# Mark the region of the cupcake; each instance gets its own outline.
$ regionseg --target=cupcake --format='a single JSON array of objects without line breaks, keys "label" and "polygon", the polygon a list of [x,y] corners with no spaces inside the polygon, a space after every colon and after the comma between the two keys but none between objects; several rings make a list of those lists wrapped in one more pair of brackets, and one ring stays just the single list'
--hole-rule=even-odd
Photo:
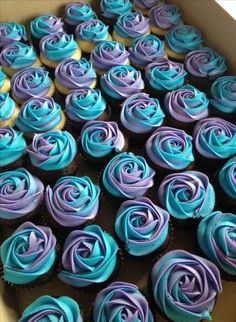
[{"label": "cupcake", "polygon": [[0,63],[2,66],[3,71],[10,77],[14,75],[17,72],[27,67],[41,67],[41,63],[33,47],[34,46],[29,45],[19,42],[14,42],[5,46],[2,50],[0,54]]},{"label": "cupcake", "polygon": [[8,22],[10,23],[0,23],[0,48],[2,48],[7,45],[16,41],[21,41],[19,42],[27,43],[28,41],[28,37],[26,31],[26,30],[23,24],[21,24],[13,22]]},{"label": "cupcake", "polygon": [[93,120],[99,120],[103,121],[107,119],[109,115],[109,111],[99,89],[82,88],[75,90],[71,91],[67,96],[65,102],[65,112],[69,119],[71,124],[76,130],[76,131],[80,131],[83,125],[87,122]]},{"label": "cupcake", "polygon": [[82,51],[87,54],[90,54],[99,42],[108,40],[108,41],[112,40],[108,30],[108,26],[105,25],[101,20],[97,19],[91,19],[93,20],[89,20],[82,23],[77,26],[75,32],[78,44]]},{"label": "cupcake", "polygon": [[55,68],[61,61],[67,58],[74,59],[81,59],[81,51],[77,44],[77,43],[74,39],[73,35],[69,35],[62,31],[60,32],[43,37],[40,42],[40,59],[44,65],[51,68]]},{"label": "cupcake", "polygon": [[101,229],[98,225],[90,225],[81,230],[76,230],[70,233],[66,239],[63,248],[61,263],[61,269],[58,274],[58,278],[65,283],[75,288],[86,288],[95,289],[104,285],[104,283],[115,277],[115,271],[118,265],[118,246],[114,238],[106,232]]},{"label": "cupcake", "polygon": [[0,67],[0,94],[9,92],[11,88],[11,83],[9,79],[3,71],[1,65]]},{"label": "cupcake", "polygon": [[159,56],[163,56],[165,55],[164,48],[164,42],[154,35],[146,35],[135,39],[132,43],[130,49],[129,47],[130,55],[130,60],[133,65],[138,68],[143,70],[149,64],[155,61]]},{"label": "cupcake", "polygon": [[114,26],[114,30],[112,35],[114,40],[115,40],[123,44],[127,47],[130,47],[134,39],[138,37],[150,34],[150,32],[149,19],[143,16],[144,15],[140,12],[128,12],[118,17],[116,22]]},{"label": "cupcake", "polygon": [[96,297],[93,309],[93,320],[91,321],[98,322],[111,321],[117,318],[117,321],[129,321],[150,322],[154,322],[153,316],[146,298],[139,290],[137,286],[133,284],[125,282],[121,282],[117,281],[110,284],[104,289],[99,292]]},{"label": "cupcake", "polygon": [[114,157],[114,158],[109,161],[104,170],[101,177],[101,186],[105,194],[109,196],[109,200],[113,200],[117,205],[124,201],[128,199],[133,199],[139,197],[145,196],[154,183],[153,179],[155,174],[154,170],[150,168],[145,159],[141,156],[137,156],[130,152],[124,152]]},{"label": "cupcake", "polygon": [[109,71],[110,68],[121,65],[128,65],[130,64],[129,57],[130,53],[126,50],[124,45],[115,41],[102,41],[95,47],[91,54],[90,60],[91,60],[93,67],[98,75],[100,76]]},{"label": "cupcake", "polygon": [[3,273],[2,277],[5,282],[18,287],[23,286],[28,288],[45,282],[52,276],[56,257],[56,238],[53,234],[51,228],[44,226],[37,226],[30,222],[25,222],[15,230],[2,244],[0,250],[1,260],[3,267]]},{"label": "cupcake", "polygon": [[220,118],[210,118],[204,119],[198,122],[194,129],[193,135],[194,139],[195,148],[198,154],[197,159],[200,165],[210,172],[214,171],[220,166],[224,163],[224,160],[236,154],[236,125]]},{"label": "cupcake", "polygon": [[65,131],[55,130],[44,132],[44,133],[34,135],[33,140],[27,151],[29,154],[29,168],[41,178],[46,182],[55,182],[59,177],[67,175],[71,175],[75,173],[78,166],[77,144],[74,138],[69,132]]},{"label": "cupcake", "polygon": [[108,104],[110,105],[114,114],[119,114],[121,109],[120,105],[121,105],[126,98],[134,94],[140,93],[144,88],[144,83],[142,79],[141,72],[136,69],[130,65],[124,65],[120,66],[115,66],[111,68],[108,72],[101,77],[100,82],[101,88],[106,99]]},{"label": "cupcake", "polygon": [[146,143],[146,153],[152,167],[158,169],[157,175],[163,176],[172,172],[177,172],[180,170],[184,170],[191,169],[194,165],[194,159],[192,141],[192,137],[184,131],[180,129],[164,126],[162,126],[155,131],[149,138]]},{"label": "cupcake", "polygon": [[184,64],[174,62],[165,57],[157,57],[155,62],[148,64],[145,70],[145,74],[146,86],[149,93],[155,97],[157,96],[159,99],[163,100],[166,93],[170,91],[175,90],[181,87],[185,84],[185,79],[187,74],[184,68]]},{"label": "cupcake", "polygon": [[151,32],[156,35],[162,37],[163,37],[168,33],[170,29],[179,25],[182,24],[181,15],[181,13],[179,7],[173,4],[167,4],[163,3],[163,4],[153,7],[151,9],[149,12],[150,26]]},{"label": "cupcake", "polygon": [[56,129],[60,130],[64,128],[65,122],[65,116],[62,110],[60,105],[54,101],[52,97],[38,97],[32,98],[25,102],[21,107],[20,112],[15,122],[16,125],[21,132],[24,132],[24,135],[30,138],[32,138],[35,133],[41,133]]},{"label": "cupcake", "polygon": [[162,207],[167,210],[177,224],[184,228],[184,224],[188,224],[192,226],[201,219],[210,215],[214,208],[216,199],[214,189],[210,182],[208,177],[203,173],[196,171],[186,171],[184,172],[174,173],[165,177],[161,183],[158,190],[158,198]]},{"label": "cupcake", "polygon": [[236,278],[236,261],[235,236],[236,218],[235,214],[229,213],[224,213],[220,211],[215,211],[210,215],[203,219],[199,224],[197,232],[198,244],[201,250],[207,258],[208,258],[223,272],[221,276],[228,278]]},{"label": "cupcake", "polygon": [[197,50],[194,50],[187,54],[185,58],[185,67],[188,73],[188,78],[190,82],[198,88],[207,90],[215,79],[223,75],[227,71],[227,67],[225,63],[225,58],[217,53],[212,49],[207,47],[203,47]]},{"label": "cupcake", "polygon": [[186,54],[194,50],[200,49],[202,47],[203,39],[202,35],[200,31],[194,27],[189,25],[184,25],[180,25],[173,28],[166,34],[165,39],[166,52],[169,58],[174,59],[172,60],[183,61],[185,58]]},{"label": "cupcake", "polygon": [[223,167],[220,170],[218,174],[218,185],[220,189],[219,193],[219,197],[222,198],[223,204],[222,206],[224,207],[226,203],[231,210],[231,206],[236,206],[236,157],[233,157],[225,163]]},{"label": "cupcake", "polygon": [[150,256],[152,257],[158,253],[164,251],[168,244],[170,237],[169,217],[170,217],[168,212],[154,204],[151,200],[145,197],[140,197],[133,200],[128,200],[122,203],[117,213],[115,223],[115,230],[116,234],[123,244],[128,254],[136,258],[142,258],[146,256]]},{"label": "cupcake", "polygon": [[31,21],[30,26],[30,36],[31,40],[36,48],[37,49],[39,49],[39,43],[41,39],[45,36],[57,33],[61,31],[63,31],[63,24],[61,18],[51,15],[44,15],[36,17],[34,20]]},{"label": "cupcake", "polygon": [[132,9],[132,4],[130,0],[101,0],[100,5],[101,10],[103,18],[103,21],[108,24],[109,24],[112,28],[115,23],[117,18],[123,14],[124,14],[131,11]]},{"label": "cupcake", "polygon": [[61,178],[51,187],[49,184],[46,188],[45,197],[46,208],[48,214],[46,220],[53,225],[51,226],[61,230],[70,229],[81,226],[94,220],[99,210],[99,202],[100,188],[92,182],[90,178],[86,176],[82,177],[72,176],[66,176]]},{"label": "cupcake", "polygon": [[0,127],[10,126],[14,127],[15,125],[15,121],[19,113],[19,109],[15,102],[14,101],[9,95],[9,93],[0,93]]},{"label": "cupcake", "polygon": [[14,225],[19,223],[35,215],[39,212],[40,207],[44,198],[44,186],[42,182],[36,177],[30,174],[25,168],[20,168],[15,170],[3,172],[0,173],[0,221],[5,225]]},{"label": "cupcake", "polygon": [[18,322],[30,322],[43,320],[48,321],[52,320],[57,321],[81,322],[83,321],[78,303],[70,297],[66,296],[54,297],[47,295],[43,295],[37,299],[25,308]]},{"label": "cupcake", "polygon": [[160,106],[158,99],[150,97],[150,95],[146,93],[139,93],[131,96],[125,100],[122,106],[120,117],[120,122],[122,126],[122,130],[126,133],[131,143],[136,146],[144,144],[151,133],[157,128],[163,124],[165,116]]},{"label": "cupcake", "polygon": [[215,305],[217,297],[222,291],[222,287],[220,273],[216,266],[212,262],[183,250],[174,250],[166,254],[158,260],[152,269],[151,274],[151,289],[156,305],[168,319],[178,322],[199,322],[203,320],[211,320],[211,314]]},{"label": "cupcake", "polygon": [[80,136],[80,146],[85,159],[95,167],[99,167],[106,164],[108,160],[115,156],[117,154],[126,151],[128,147],[128,143],[124,136],[118,127],[117,122],[95,121],[88,121],[83,127]]},{"label": "cupcake", "polygon": [[225,76],[219,78],[215,80],[211,87],[211,96],[210,100],[211,114],[218,116],[222,116],[222,118],[230,120],[236,115],[236,76]]},{"label": "cupcake", "polygon": [[2,171],[11,170],[22,166],[24,162],[25,157],[26,143],[23,137],[23,133],[16,131],[11,127],[8,126],[0,128],[0,156],[1,154],[0,163],[0,171]]},{"label": "cupcake", "polygon": [[36,68],[30,67],[22,70],[16,73],[11,79],[12,95],[17,104],[22,104],[29,99],[33,97],[53,96],[55,90],[54,85],[52,81],[49,77],[49,72],[41,68]]},{"label": "cupcake", "polygon": [[80,60],[72,59],[69,58],[62,61],[57,67],[55,71],[55,87],[61,94],[66,95],[72,90],[89,87],[93,89],[96,85],[96,74],[92,66],[91,62],[87,61],[83,56]]},{"label": "cupcake", "polygon": [[196,88],[189,84],[178,89],[173,91],[166,94],[164,101],[164,106],[169,118],[170,123],[174,126],[182,129],[187,131],[191,133],[197,121],[208,117],[209,113],[208,108],[209,101],[205,93],[200,91]]},{"label": "cupcake", "polygon": [[148,16],[149,12],[153,7],[162,5],[164,2],[164,0],[134,0],[133,3],[133,7],[134,11],[138,11],[142,12],[143,15]]}]

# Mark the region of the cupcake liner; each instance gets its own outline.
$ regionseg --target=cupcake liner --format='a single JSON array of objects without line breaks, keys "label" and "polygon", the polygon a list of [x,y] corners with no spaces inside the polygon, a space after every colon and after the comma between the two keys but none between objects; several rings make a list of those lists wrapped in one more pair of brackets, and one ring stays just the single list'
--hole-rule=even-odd
[{"label": "cupcake liner", "polygon": [[194,154],[196,163],[196,167],[200,169],[201,172],[205,172],[208,176],[210,175],[211,177],[214,173],[214,172],[221,168],[227,160],[228,159],[212,159],[204,157],[195,149],[194,150]]},{"label": "cupcake liner", "polygon": [[103,89],[101,89],[102,95],[104,98],[107,104],[110,108],[111,110],[111,114],[116,114],[114,115],[120,114],[122,102],[123,103],[125,99],[126,98],[122,99],[116,99],[112,97],[111,97],[104,92]]},{"label": "cupcake liner", "polygon": [[197,77],[189,73],[188,74],[187,79],[188,77],[188,82],[193,85],[200,90],[205,92],[208,95],[206,96],[210,96],[210,88],[213,81],[211,81],[207,78],[203,77]]},{"label": "cupcake liner", "polygon": [[226,113],[222,112],[214,107],[210,104],[209,105],[210,116],[208,117],[218,117],[226,120],[230,122],[232,122],[233,119],[236,119],[236,113]]},{"label": "cupcake liner", "polygon": [[190,135],[194,134],[193,133],[194,128],[197,122],[185,123],[187,122],[181,122],[175,119],[169,115],[167,116],[167,120],[171,127],[173,127],[178,128],[183,130]]},{"label": "cupcake liner", "polygon": [[13,162],[9,164],[4,166],[0,166],[0,172],[4,172],[14,170],[21,167],[24,167],[25,162],[26,158],[26,153],[24,153],[20,158]]}]

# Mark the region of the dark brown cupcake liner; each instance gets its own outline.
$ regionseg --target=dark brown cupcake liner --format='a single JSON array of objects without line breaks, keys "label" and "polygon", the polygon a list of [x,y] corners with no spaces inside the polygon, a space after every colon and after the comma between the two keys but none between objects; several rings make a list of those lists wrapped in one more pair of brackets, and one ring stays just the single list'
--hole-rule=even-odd
[{"label": "dark brown cupcake liner", "polygon": [[209,106],[210,117],[218,117],[226,120],[230,122],[231,122],[236,119],[236,112],[234,113],[225,113],[221,111],[216,108],[210,103]]},{"label": "dark brown cupcake liner", "polygon": [[177,120],[172,117],[170,116],[172,115],[167,115],[167,120],[171,127],[174,127],[185,131],[187,134],[192,135],[193,133],[194,128],[197,122],[190,122],[192,123],[182,122]]},{"label": "dark brown cupcake liner", "polygon": [[188,72],[188,77],[187,75],[188,81],[189,83],[201,91],[205,92],[209,98],[210,95],[210,90],[211,86],[214,81],[210,81],[208,78],[202,77],[197,77],[189,73]]},{"label": "dark brown cupcake liner", "polygon": [[194,156],[195,154],[196,167],[200,169],[200,171],[205,173],[210,176],[214,174],[214,172],[221,168],[228,159],[212,159],[204,157],[195,149]]},{"label": "dark brown cupcake liner", "polygon": [[18,168],[24,167],[26,158],[26,153],[24,153],[20,158],[13,162],[9,164],[4,166],[0,166],[0,173],[3,172],[14,170]]}]

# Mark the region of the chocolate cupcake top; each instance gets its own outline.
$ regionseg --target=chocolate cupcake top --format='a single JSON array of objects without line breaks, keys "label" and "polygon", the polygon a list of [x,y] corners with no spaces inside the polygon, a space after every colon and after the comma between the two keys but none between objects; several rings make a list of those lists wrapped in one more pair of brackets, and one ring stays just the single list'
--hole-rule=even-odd
[{"label": "chocolate cupcake top", "polygon": [[0,168],[11,164],[13,163],[24,155],[25,151],[27,145],[22,133],[15,130],[11,127],[8,126],[0,128],[0,156],[1,154],[0,163]]},{"label": "chocolate cupcake top", "polygon": [[188,123],[192,123],[202,119],[208,117],[208,107],[209,101],[205,93],[200,91],[196,88],[188,84],[174,91],[167,93],[164,102],[165,109],[170,116],[177,120],[181,122]]},{"label": "chocolate cupcake top", "polygon": [[47,295],[45,295],[38,298],[32,303],[27,307],[25,308],[19,321],[20,322],[33,322],[43,320],[49,321],[52,320],[64,322],[82,322],[83,320],[81,315],[79,306],[76,301],[69,297],[68,296],[54,297]]},{"label": "chocolate cupcake top", "polygon": [[157,57],[166,55],[165,54],[164,49],[164,42],[154,35],[145,35],[134,40],[130,48],[129,49],[130,55],[130,59],[133,64],[144,68],[148,65],[147,64],[151,63],[155,61]]},{"label": "chocolate cupcake top", "polygon": [[185,220],[190,219],[196,219],[208,216],[213,210],[215,205],[215,194],[214,189],[210,182],[208,177],[204,174],[200,172],[196,171],[186,171],[179,173],[171,174],[165,177],[162,182],[158,190],[158,197],[162,207],[166,209],[171,215],[177,219]]},{"label": "chocolate cupcake top", "polygon": [[4,47],[4,46],[14,42],[17,41],[27,42],[28,41],[28,37],[26,31],[26,30],[23,24],[21,24],[13,22],[8,22],[10,23],[0,23],[0,47]]},{"label": "chocolate cupcake top", "polygon": [[51,15],[44,15],[38,17],[31,21],[30,26],[31,35],[35,38],[39,40],[45,36],[57,33],[58,32],[63,31],[63,24],[61,18]]},{"label": "chocolate cupcake top", "polygon": [[76,122],[80,122],[84,123],[84,122],[96,119],[103,114],[106,108],[106,103],[99,89],[82,88],[70,92],[67,96],[65,102],[65,111],[70,119]]},{"label": "chocolate cupcake top", "polygon": [[150,12],[149,13],[150,24],[154,26],[167,31],[173,27],[177,26],[181,24],[182,24],[181,15],[181,13],[179,7],[175,5],[171,4],[164,4],[166,3],[159,5],[151,8]]},{"label": "chocolate cupcake top", "polygon": [[166,241],[169,231],[169,215],[167,211],[157,206],[149,199],[145,197],[140,197],[133,200],[129,200],[122,203],[117,213],[115,224],[115,230],[117,235],[125,244],[126,249],[128,253],[134,256],[145,256],[159,249]]},{"label": "chocolate cupcake top", "polygon": [[236,76],[226,76],[218,78],[212,85],[211,88],[211,97],[210,102],[212,107],[220,111],[221,112],[228,114],[232,114],[236,113]]},{"label": "chocolate cupcake top", "polygon": [[108,156],[114,153],[120,153],[124,149],[125,143],[125,139],[121,131],[120,131],[116,122],[96,121],[91,121],[86,123],[83,127],[80,135],[82,148],[87,154],[95,158],[100,158]]},{"label": "chocolate cupcake top", "polygon": [[145,195],[148,189],[152,187],[154,183],[153,178],[155,174],[154,170],[150,168],[145,159],[141,156],[137,156],[130,152],[123,152],[112,159],[107,165],[103,173],[102,177],[102,181],[105,188],[112,196],[124,199],[133,199]]},{"label": "chocolate cupcake top", "polygon": [[145,72],[145,78],[149,83],[151,87],[157,90],[162,91],[169,91],[177,89],[184,85],[187,73],[184,68],[183,64],[172,61],[165,57],[157,57],[155,62],[151,63],[146,67]]},{"label": "chocolate cupcake top", "polygon": [[100,188],[96,185],[94,185],[90,178],[86,176],[82,177],[70,176],[66,176],[60,178],[53,187],[48,186],[46,187],[45,198],[46,206],[50,216],[60,225],[66,227],[76,227],[81,225],[90,220],[92,220],[96,217],[98,210],[99,206],[99,202]]},{"label": "chocolate cupcake top", "polygon": [[75,33],[77,38],[85,41],[98,43],[98,42],[109,39],[109,34],[108,27],[101,20],[97,19],[93,19],[84,22],[80,24],[76,27]]},{"label": "chocolate cupcake top", "polygon": [[77,152],[77,146],[74,138],[69,132],[65,131],[55,130],[50,131],[39,134],[35,134],[31,145],[27,149],[31,163],[36,167],[43,170],[47,171],[51,171],[63,169],[71,163],[75,157]]},{"label": "chocolate cupcake top", "polygon": [[98,293],[96,297],[93,312],[93,321],[99,322],[116,320],[119,321],[129,321],[150,322],[154,322],[153,314],[150,309],[146,298],[141,293],[136,285],[124,282],[117,281],[110,284],[105,288]]},{"label": "chocolate cupcake top", "polygon": [[91,6],[87,3],[75,2],[74,2],[67,4],[67,6],[65,8],[65,22],[70,25],[72,26],[76,26],[79,24],[89,20],[96,19],[96,13],[92,10]]},{"label": "chocolate cupcake top", "polygon": [[44,196],[44,186],[42,182],[36,177],[30,174],[25,168],[20,168],[12,171],[8,171],[0,173],[0,219],[13,220],[19,218],[31,213],[37,209],[41,204],[43,200]]},{"label": "chocolate cupcake top", "polygon": [[199,121],[195,127],[193,135],[194,139],[195,146],[198,152],[204,157],[212,159],[226,159],[232,156],[236,153],[236,125],[220,118],[213,117]]},{"label": "chocolate cupcake top", "polygon": [[10,96],[9,93],[0,93],[0,123],[6,121],[10,119],[14,113],[16,105],[14,101]]},{"label": "chocolate cupcake top", "polygon": [[194,27],[189,25],[180,25],[171,29],[167,34],[165,39],[168,46],[171,50],[179,54],[186,54],[191,51],[198,49],[202,47],[203,39],[202,35],[200,31]]},{"label": "chocolate cupcake top", "polygon": [[81,230],[76,230],[70,233],[67,237],[64,244],[62,258],[62,269],[58,274],[59,279],[68,284],[74,287],[81,288],[96,284],[103,283],[112,275],[117,264],[118,246],[113,237],[104,231],[97,225],[90,225]]},{"label": "chocolate cupcake top", "polygon": [[128,0],[101,0],[100,7],[101,5],[101,10],[104,17],[108,18],[115,19],[121,15],[125,13],[130,12],[132,9],[132,3]]},{"label": "chocolate cupcake top", "polygon": [[124,65],[120,66],[115,66],[110,69],[107,73],[102,76],[100,82],[102,89],[107,95],[120,100],[124,99],[134,94],[141,92],[144,88],[144,83],[142,79],[141,72],[136,69],[130,65]]},{"label": "chocolate cupcake top", "polygon": [[148,156],[155,165],[170,170],[182,170],[188,167],[194,160],[192,149],[192,137],[184,131],[180,129],[164,126],[156,130],[149,138],[146,143],[146,152]]},{"label": "chocolate cupcake top", "polygon": [[137,7],[138,8],[143,10],[148,9],[150,9],[154,7],[155,6],[159,5],[163,3],[163,0],[134,0],[133,2]]},{"label": "chocolate cupcake top", "polygon": [[185,58],[185,67],[186,69],[191,75],[202,78],[206,78],[210,80],[213,80],[221,76],[227,71],[227,67],[225,63],[225,59],[224,57],[220,55],[212,49],[207,47],[204,47],[197,50],[194,50],[187,54]]},{"label": "chocolate cupcake top", "polygon": [[217,295],[222,292],[222,287],[220,273],[216,266],[212,263],[204,258],[195,255],[183,250],[175,250],[166,254],[157,261],[153,268],[151,273],[152,289],[155,301],[157,305],[165,314],[169,318],[174,321],[183,321],[188,322],[206,320],[211,320],[211,313],[213,310],[216,300]]},{"label": "chocolate cupcake top", "polygon": [[133,133],[148,133],[153,131],[162,124],[165,116],[160,106],[158,99],[154,98],[151,98],[149,94],[143,93],[139,93],[133,95],[126,99],[123,104],[120,116],[120,120],[123,126]]},{"label": "chocolate cupcake top", "polygon": [[226,194],[227,195],[231,198],[235,200],[236,200],[236,157],[233,157],[224,164],[224,165],[221,169],[218,177],[220,185]]}]

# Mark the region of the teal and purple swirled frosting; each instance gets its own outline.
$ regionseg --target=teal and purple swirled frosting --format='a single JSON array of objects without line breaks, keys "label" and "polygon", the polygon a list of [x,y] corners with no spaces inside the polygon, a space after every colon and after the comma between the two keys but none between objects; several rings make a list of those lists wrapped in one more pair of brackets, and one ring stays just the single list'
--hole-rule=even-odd
[{"label": "teal and purple swirled frosting", "polygon": [[151,135],[146,143],[146,152],[151,161],[157,166],[170,170],[182,170],[188,167],[194,160],[192,142],[192,137],[184,131],[180,129],[164,126],[158,129]]},{"label": "teal and purple swirled frosting", "polygon": [[26,31],[26,30],[23,24],[21,24],[13,22],[8,22],[10,23],[0,23],[0,47],[4,47],[4,46],[14,42],[17,41],[26,42],[28,41],[28,37]]},{"label": "teal and purple swirled frosting", "polygon": [[233,157],[224,164],[219,173],[218,178],[221,188],[223,189],[227,196],[228,196],[234,200],[236,201],[236,157]]},{"label": "teal and purple swirled frosting", "polygon": [[101,94],[101,91],[98,89],[82,88],[70,92],[67,96],[65,102],[65,111],[68,117],[72,120],[76,122],[81,122],[83,123],[87,121],[94,120],[100,117],[104,112],[106,108],[106,103],[104,99]]},{"label": "teal and purple swirled frosting", "polygon": [[163,56],[165,55],[164,48],[164,42],[154,35],[145,35],[134,40],[130,48],[129,47],[130,55],[130,59],[132,63],[136,65],[144,68],[150,63],[154,62],[159,56]]},{"label": "teal and purple swirled frosting", "polygon": [[73,35],[69,35],[62,31],[59,32],[55,34],[52,34],[48,35],[42,38],[40,42],[40,50],[46,58],[52,61],[60,61],[67,58],[71,57],[75,53],[78,48],[78,46],[75,40],[74,39]]},{"label": "teal and purple swirled frosting", "polygon": [[99,207],[99,202],[100,188],[96,185],[94,185],[90,178],[86,176],[82,177],[70,176],[66,176],[60,178],[53,187],[47,186],[45,194],[45,198],[46,206],[50,216],[60,225],[66,227],[76,227],[82,225],[88,221],[92,220],[96,217]]},{"label": "teal and purple swirled frosting", "polygon": [[150,9],[154,7],[155,6],[159,5],[164,1],[162,0],[134,0],[133,2],[137,7],[138,8],[143,10],[148,9]]},{"label": "teal and purple swirled frosting", "polygon": [[131,96],[124,101],[122,108],[120,118],[122,125],[130,131],[134,133],[150,133],[162,124],[165,116],[160,106],[158,99],[155,98],[151,98],[149,94],[143,93],[139,93]]},{"label": "teal and purple swirled frosting", "polygon": [[14,112],[15,108],[15,104],[14,100],[10,97],[9,93],[0,93],[0,121],[5,121],[9,119],[10,119]]},{"label": "teal and purple swirled frosting", "polygon": [[0,161],[0,168],[4,166],[9,165],[13,163],[24,155],[25,151],[27,145],[24,138],[23,137],[23,133],[16,131],[11,127],[7,126],[5,127],[0,128],[0,156],[1,154]]},{"label": "teal and purple swirled frosting", "polygon": [[39,40],[45,36],[57,33],[58,32],[63,31],[63,24],[61,18],[51,15],[44,15],[36,18],[32,21],[31,22],[30,27],[31,35],[37,39],[39,39]]},{"label": "teal and purple swirled frosting", "polygon": [[129,63],[129,53],[126,49],[124,45],[118,42],[114,41],[101,41],[95,48],[92,52],[91,55],[90,59],[95,70],[106,71],[107,71],[112,67],[119,65],[128,65]]},{"label": "teal and purple swirled frosting", "polygon": [[236,125],[225,120],[220,118],[212,117],[213,118],[204,119],[198,122],[195,127],[193,135],[196,149],[202,156],[207,158],[214,159],[226,159],[236,154]]},{"label": "teal and purple swirled frosting", "polygon": [[80,137],[81,139],[81,145],[83,150],[90,156],[97,158],[102,158],[114,153],[120,153],[124,149],[125,145],[125,139],[121,131],[120,131],[116,122],[96,121],[90,121],[85,124],[82,129]]},{"label": "teal and purple swirled frosting", "polygon": [[91,41],[97,43],[101,41],[106,40],[109,38],[108,26],[105,25],[101,20],[97,19],[93,19],[84,22],[80,24],[76,27],[75,33],[77,38],[86,41]]},{"label": "teal and purple swirled frosting", "polygon": [[140,12],[128,12],[118,17],[116,22],[114,26],[114,30],[116,34],[123,38],[136,38],[143,35],[150,33],[149,19],[143,16],[144,15]]},{"label": "teal and purple swirled frosting", "polygon": [[167,34],[165,39],[166,43],[170,49],[178,54],[186,54],[191,51],[196,50],[202,47],[203,40],[201,32],[199,30],[192,26],[186,25],[179,25],[179,26],[172,28]]},{"label": "teal and purple swirled frosting", "polygon": [[52,269],[56,256],[56,238],[53,234],[51,228],[44,226],[37,226],[30,222],[25,222],[15,230],[12,235],[3,242],[0,250],[1,260],[3,267],[3,279],[8,282],[18,285],[25,285],[37,280],[37,279],[46,274]]},{"label": "teal and purple swirled frosting", "polygon": [[152,290],[156,304],[170,320],[177,322],[199,322],[203,320],[211,320],[211,313],[213,310],[216,302],[216,298],[222,291],[221,277],[218,268],[211,262],[206,259],[183,250],[174,250],[166,254],[159,259],[154,266],[151,273]]},{"label": "teal and purple swirled frosting", "polygon": [[132,9],[132,3],[128,0],[101,0],[100,7],[101,5],[101,10],[104,17],[108,18],[115,19],[121,15],[125,13],[130,12]]},{"label": "teal and purple swirled frosting", "polygon": [[150,168],[145,159],[141,156],[137,156],[132,153],[123,152],[112,159],[107,165],[103,173],[102,177],[102,181],[105,188],[111,195],[118,198],[127,199],[135,199],[133,198],[144,196],[148,190],[148,189],[152,187],[154,183],[153,179],[155,174],[154,170]]},{"label": "teal and purple swirled frosting", "polygon": [[70,233],[66,239],[64,244],[62,258],[62,269],[58,274],[58,278],[64,282],[74,287],[81,288],[104,282],[108,280],[113,273],[117,264],[118,250],[118,246],[114,238],[103,230],[97,225],[90,225],[81,230],[76,230]]},{"label": "teal and purple swirled frosting", "polygon": [[205,256],[215,263],[218,268],[231,275],[236,277],[236,246],[235,242],[236,236],[236,218],[235,214],[229,213],[224,213],[220,211],[215,211],[210,215],[203,219],[200,223],[197,231],[198,243]]},{"label": "teal and purple swirled frosting", "polygon": [[114,98],[120,100],[124,99],[134,94],[141,92],[144,88],[144,83],[142,79],[141,72],[137,70],[133,67],[129,65],[125,66],[123,65],[121,66],[115,66],[110,69],[106,74],[102,76],[100,82],[102,90],[109,96]]},{"label": "teal and purple swirled frosting", "polygon": [[119,281],[110,284],[105,288],[98,293],[96,297],[94,306],[93,311],[93,322],[100,322],[109,321],[126,322],[154,322],[153,316],[146,298],[139,290],[137,286],[133,284]]},{"label": "teal and purple swirled frosting", "polygon": [[77,146],[74,138],[69,132],[65,131],[55,130],[44,132],[44,133],[34,135],[32,143],[27,149],[31,163],[36,167],[46,171],[55,170],[59,170],[64,168],[70,164],[74,159],[76,155],[77,151]]},{"label": "teal and purple swirled frosting", "polygon": [[145,70],[145,75],[146,79],[152,88],[161,91],[169,91],[177,89],[184,85],[187,73],[184,68],[183,64],[171,61],[165,57],[158,57],[155,61],[147,66]]},{"label": "teal and purple swirled frosting", "polygon": [[19,321],[20,322],[52,321],[69,322],[84,322],[81,315],[79,306],[75,300],[67,296],[54,297],[47,295],[43,295],[37,299],[25,308]]},{"label": "teal and purple swirled frosting", "polygon": [[225,59],[224,57],[220,55],[212,49],[207,47],[204,47],[197,50],[194,50],[188,53],[185,58],[185,67],[188,72],[195,77],[206,78],[210,80],[213,80],[221,76],[227,71],[227,67],[225,63]]},{"label": "teal and purple swirled frosting", "polygon": [[210,182],[208,177],[204,174],[200,172],[196,171],[186,171],[182,172],[168,175],[163,180],[158,190],[158,197],[162,207],[168,211],[170,215],[178,219],[184,220],[191,219],[195,219],[202,218],[207,216],[213,211],[215,204],[215,194],[214,189]]},{"label": "teal and purple swirled frosting", "polygon": [[211,96],[210,103],[212,107],[226,114],[235,114],[236,112],[236,76],[226,76],[218,78],[212,85],[211,88]]},{"label": "teal and purple swirled frosting", "polygon": [[32,65],[36,62],[38,58],[33,46],[29,45],[19,42],[14,42],[5,46],[2,50],[0,56],[0,62],[2,66],[5,66],[14,69],[22,69],[26,67],[28,67]]},{"label": "teal and purple swirled frosting", "polygon": [[74,26],[77,26],[79,24],[89,20],[96,19],[96,14],[92,9],[90,5],[86,3],[76,2],[72,2],[67,5],[65,9],[65,21],[68,25],[76,27]]},{"label": "teal and purple swirled frosting", "polygon": [[169,115],[180,122],[189,123],[195,122],[201,119],[208,117],[208,107],[209,101],[205,93],[200,91],[196,88],[188,84],[174,91],[167,93],[165,97],[164,102],[165,109]]},{"label": "teal and purple swirled frosting", "polygon": [[0,68],[0,88],[3,87],[6,77],[6,75],[3,71],[1,65]]},{"label": "teal and purple swirled frosting", "polygon": [[8,171],[0,173],[0,218],[9,220],[13,220],[24,216],[36,210],[41,204],[43,200],[44,196],[44,186],[42,182],[36,177],[30,174],[25,168],[20,168],[12,171]]},{"label": "teal and purple swirled frosting", "polygon": [[115,231],[120,240],[125,243],[125,246],[128,253],[134,256],[145,256],[159,249],[166,242],[169,231],[169,215],[167,211],[157,206],[149,199],[145,197],[140,197],[133,200],[128,200],[122,203],[117,213],[117,216],[115,222]]},{"label": "teal and purple swirled frosting", "polygon": [[54,128],[62,122],[62,115],[61,106],[57,103],[56,103],[52,97],[41,97],[37,98],[32,98],[25,102],[21,107],[20,112],[15,122],[17,127],[23,132],[30,133],[39,133],[46,132]]},{"label": "teal and purple swirled frosting", "polygon": [[152,8],[149,13],[150,24],[154,25],[154,26],[164,30],[168,30],[172,28],[173,27],[180,25],[182,23],[180,10],[177,5],[169,4],[164,4],[153,7]]}]

